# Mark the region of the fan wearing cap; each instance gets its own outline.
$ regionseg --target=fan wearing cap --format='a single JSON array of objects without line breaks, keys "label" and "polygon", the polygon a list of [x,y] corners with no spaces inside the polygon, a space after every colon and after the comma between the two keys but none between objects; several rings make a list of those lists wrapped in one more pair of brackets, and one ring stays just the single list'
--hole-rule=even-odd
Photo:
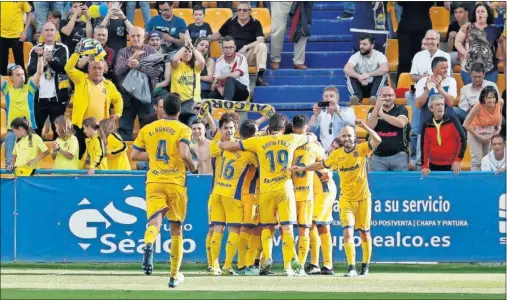
[{"label": "fan wearing cap", "polygon": [[[159,95],[163,95],[168,92],[167,88],[168,88],[170,82],[171,70],[171,62],[164,62],[156,65],[160,68],[160,74],[158,78],[158,82],[155,87],[155,92]],[[148,36],[148,44],[156,50],[160,54],[167,54],[167,45],[162,43],[162,36],[161,32],[156,31],[152,31]]]}]

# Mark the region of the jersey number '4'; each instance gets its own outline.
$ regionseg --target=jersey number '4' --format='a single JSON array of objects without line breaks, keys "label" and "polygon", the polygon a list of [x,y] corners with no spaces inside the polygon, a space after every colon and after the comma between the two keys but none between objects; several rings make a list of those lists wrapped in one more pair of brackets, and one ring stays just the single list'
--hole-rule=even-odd
[{"label": "jersey number '4'", "polygon": [[156,160],[158,161],[162,161],[166,164],[170,163],[169,162],[169,157],[167,153],[167,141],[165,140],[160,140],[158,143],[156,153]]}]

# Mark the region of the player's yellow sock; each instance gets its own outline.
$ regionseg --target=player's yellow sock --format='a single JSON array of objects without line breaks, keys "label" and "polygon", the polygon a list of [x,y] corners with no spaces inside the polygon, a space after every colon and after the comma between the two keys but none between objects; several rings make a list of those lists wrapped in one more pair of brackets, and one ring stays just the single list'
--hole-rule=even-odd
[{"label": "player's yellow sock", "polygon": [[261,237],[262,247],[264,259],[271,259],[273,243],[272,238],[273,240],[273,232],[269,229],[263,229],[262,232]]},{"label": "player's yellow sock", "polygon": [[144,239],[145,244],[151,244],[153,245],[159,232],[159,231],[156,226],[152,225],[148,225],[150,226],[146,229]]},{"label": "player's yellow sock", "polygon": [[210,249],[212,262],[214,270],[218,270],[220,269],[219,260],[221,245],[223,234],[224,233],[213,232],[213,234],[210,243]]},{"label": "player's yellow sock", "polygon": [[206,240],[206,252],[207,256],[208,268],[211,268],[213,264],[213,261],[211,256],[211,252],[210,248],[211,240],[212,237],[209,235],[207,235]]},{"label": "player's yellow sock", "polygon": [[291,268],[291,263],[292,259],[294,256],[294,236],[292,231],[290,230],[284,230],[282,240],[283,240],[282,249],[284,265],[284,269],[288,269]]},{"label": "player's yellow sock", "polygon": [[363,262],[363,263],[368,264],[370,263],[372,248],[372,242],[371,238],[369,239],[366,240],[368,241],[362,241]]},{"label": "player's yellow sock", "polygon": [[[298,250],[297,252],[296,247],[294,247],[292,257],[291,261],[292,260],[298,260]],[[296,245],[296,243],[294,240],[294,245]]]},{"label": "player's yellow sock", "polygon": [[229,269],[232,268],[232,262],[236,254],[238,246],[239,234],[235,232],[229,232],[226,247],[225,249],[226,255],[224,266],[225,269]]},{"label": "player's yellow sock", "polygon": [[327,232],[320,235],[321,244],[323,259],[323,264],[326,268],[333,269],[332,254],[333,247],[331,233]]},{"label": "player's yellow sock", "polygon": [[246,255],[245,261],[245,265],[249,267],[250,266],[254,265],[259,249],[262,249],[261,241],[261,237],[260,236],[250,235],[249,241],[248,244],[248,249]]},{"label": "player's yellow sock", "polygon": [[310,246],[309,237],[307,236],[301,236],[299,237],[298,246],[298,259],[301,266],[305,266],[304,265],[306,261]]},{"label": "player's yellow sock", "polygon": [[175,277],[180,268],[183,256],[183,239],[181,235],[179,236],[172,236],[171,239],[170,259],[171,265],[171,277]]},{"label": "player's yellow sock", "polygon": [[241,231],[239,236],[238,251],[238,268],[241,268],[245,266],[246,262],[246,257],[248,249],[248,246],[250,238],[250,233]]},{"label": "player's yellow sock", "polygon": [[348,265],[355,265],[355,246],[353,241],[352,238],[350,242],[348,242],[344,243],[344,248],[346,255]]},{"label": "player's yellow sock", "polygon": [[310,230],[310,254],[311,258],[310,259],[310,263],[317,266],[319,265],[319,255],[320,241],[317,228],[315,227]]}]

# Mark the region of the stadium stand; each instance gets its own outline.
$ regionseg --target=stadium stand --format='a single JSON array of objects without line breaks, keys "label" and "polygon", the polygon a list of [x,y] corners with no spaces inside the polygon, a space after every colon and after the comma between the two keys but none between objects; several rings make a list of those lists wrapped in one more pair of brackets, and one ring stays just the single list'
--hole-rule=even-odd
[{"label": "stadium stand", "polygon": [[442,7],[435,6],[430,9],[430,16],[432,23],[432,28],[440,33],[441,39],[446,40],[447,36],[447,32],[450,22],[450,13],[446,8]]},{"label": "stadium stand", "polygon": [[175,15],[183,19],[187,25],[188,26],[189,24],[194,23],[193,14],[193,13],[192,9],[191,9],[178,8],[173,11]]},{"label": "stadium stand", "polygon": [[4,138],[6,133],[7,133],[7,128],[6,124],[7,120],[6,115],[6,110],[3,108],[1,108],[0,111],[0,139],[4,140],[2,139]]},{"label": "stadium stand", "polygon": [[[134,24],[132,25],[137,26],[144,28],[145,28],[146,23],[145,25],[142,15],[142,12],[140,8],[137,8],[135,11]],[[158,15],[158,11],[155,9],[150,9],[150,12],[152,17]]]},{"label": "stadium stand", "polygon": [[271,19],[269,10],[266,8],[252,8],[252,11],[251,16],[256,19],[259,20],[262,26],[264,35],[267,39],[270,36],[271,32]]},{"label": "stadium stand", "polygon": [[[29,57],[30,52],[33,47],[33,44],[30,42],[24,42],[23,44],[23,48],[25,67],[29,66],[28,65]],[[12,51],[12,49],[9,49],[9,64],[14,64],[14,57]]]},{"label": "stadium stand", "polygon": [[398,67],[398,57],[399,59],[398,50],[398,40],[396,39],[388,39],[387,41],[386,52],[386,56],[388,60],[389,64],[389,72],[396,72],[396,71]]}]

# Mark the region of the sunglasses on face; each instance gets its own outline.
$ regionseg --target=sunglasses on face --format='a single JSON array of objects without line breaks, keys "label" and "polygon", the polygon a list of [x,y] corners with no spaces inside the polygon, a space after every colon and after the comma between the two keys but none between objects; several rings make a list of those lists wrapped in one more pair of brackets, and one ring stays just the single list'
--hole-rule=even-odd
[{"label": "sunglasses on face", "polygon": [[238,12],[246,12],[250,11],[250,9],[237,9]]}]

